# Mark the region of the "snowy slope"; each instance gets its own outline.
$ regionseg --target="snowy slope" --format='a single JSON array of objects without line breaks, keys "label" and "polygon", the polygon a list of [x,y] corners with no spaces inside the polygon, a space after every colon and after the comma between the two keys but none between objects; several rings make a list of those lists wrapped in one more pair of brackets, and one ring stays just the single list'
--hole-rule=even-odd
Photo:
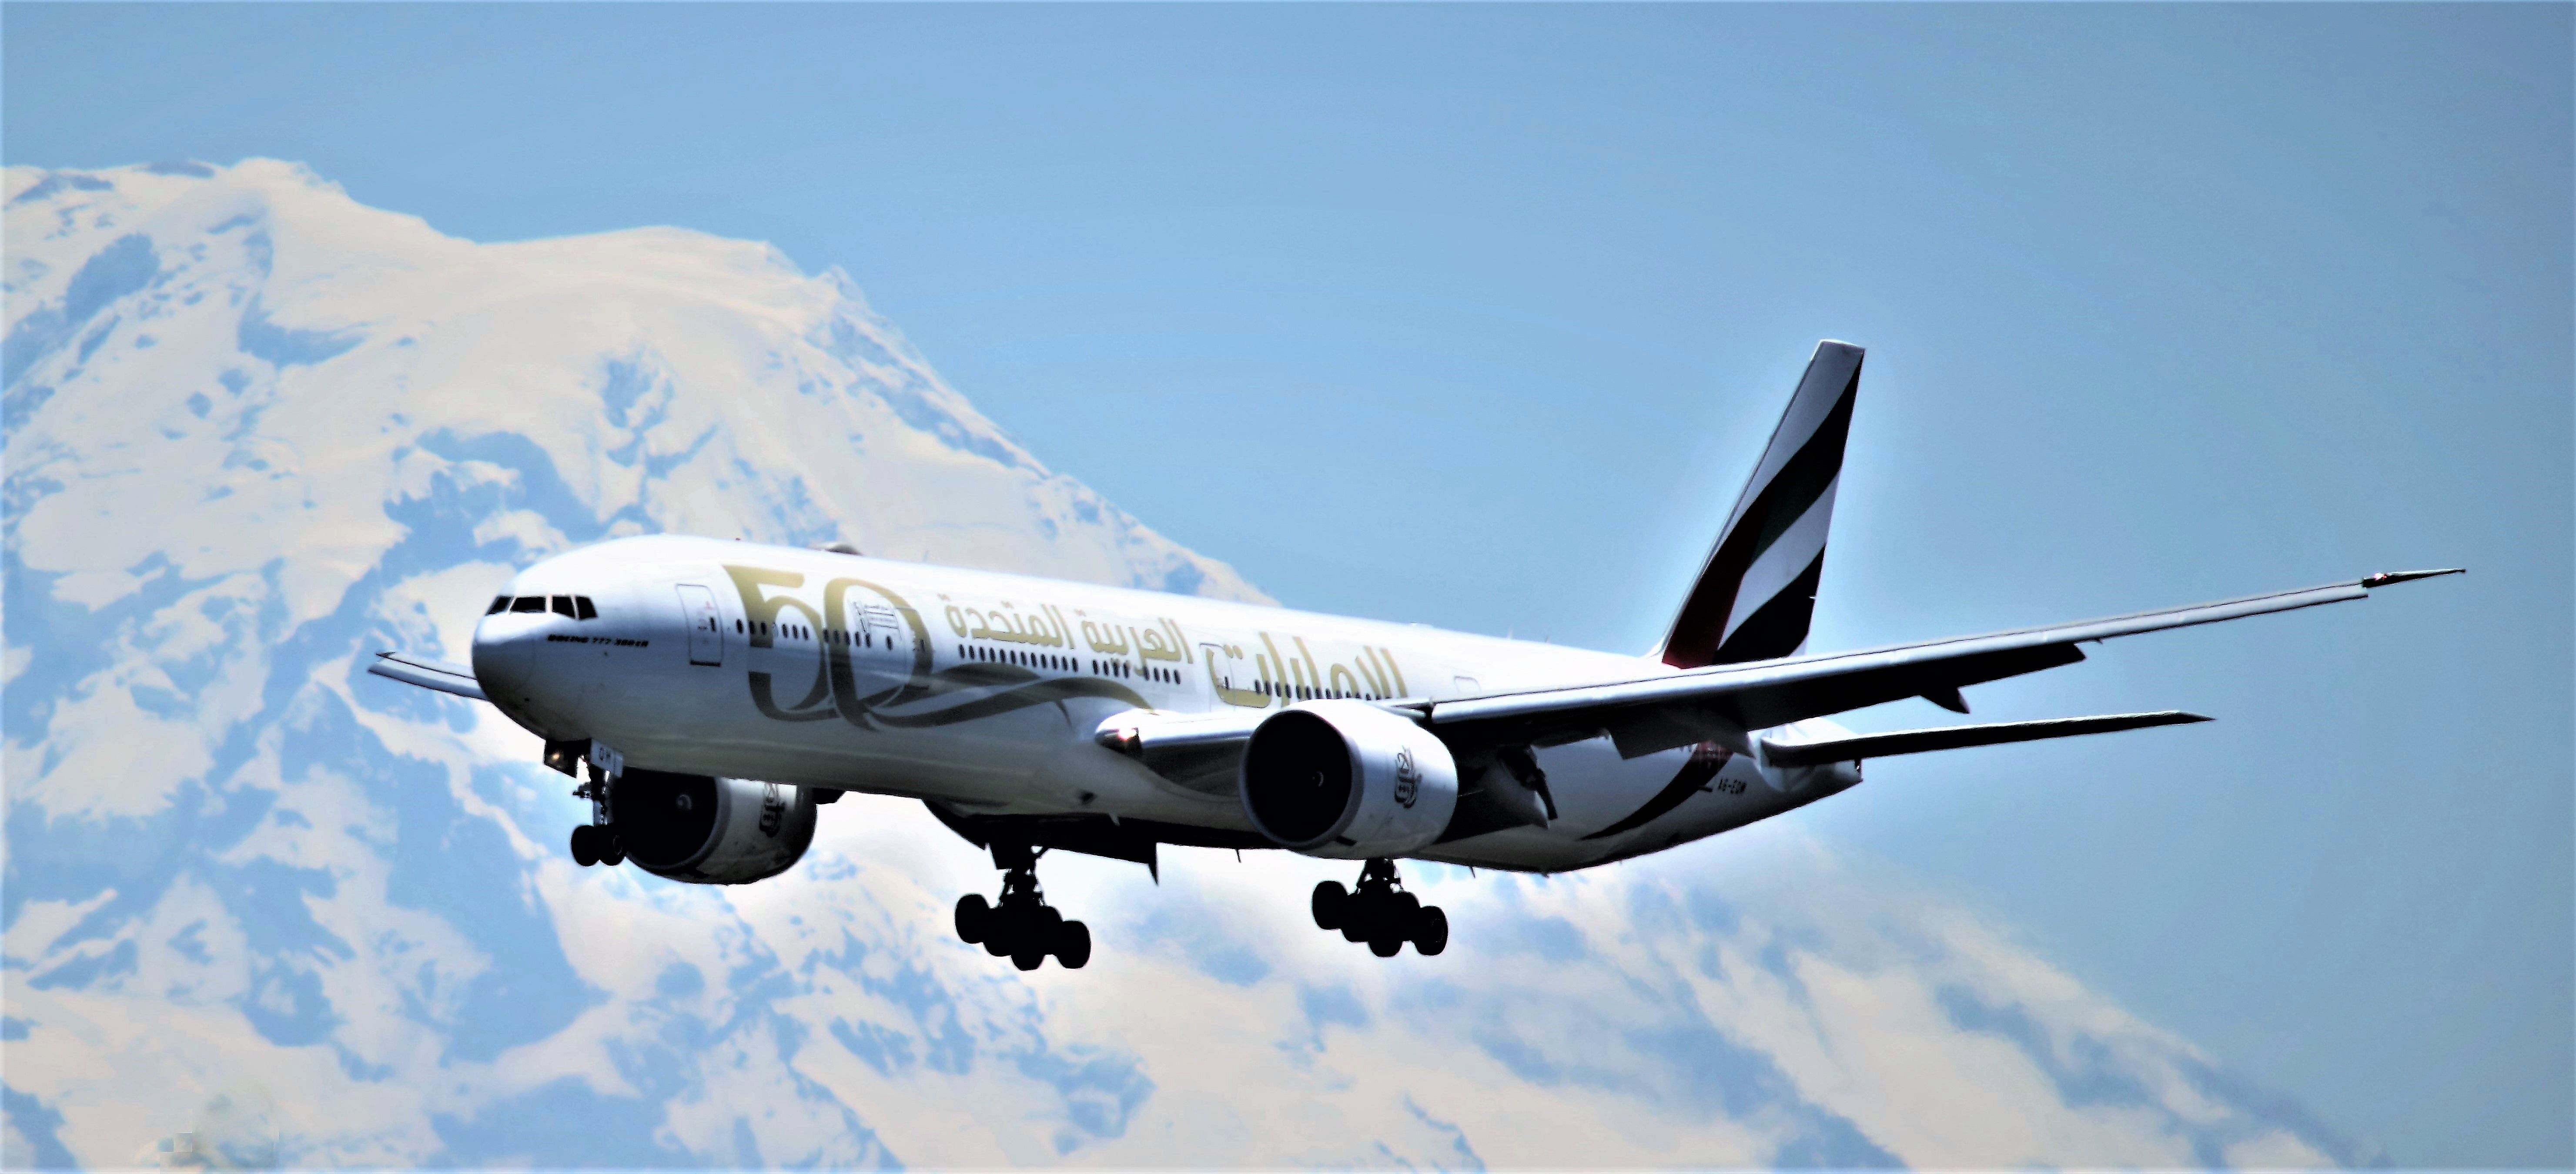
[{"label": "snowy slope", "polygon": [[839,275],[806,276],[769,247],[667,228],[484,245],[363,205],[293,164],[257,162],[6,174],[5,521],[5,1067],[6,1165],[151,1163],[184,1131],[240,1162],[673,1166],[1245,1162],[1440,1166],[1937,1162],[2302,1163],[2355,1158],[2347,1143],[1965,917],[1844,874],[1825,852],[1775,828],[1700,857],[1541,884],[1421,869],[1459,923],[1444,958],[1382,964],[1303,924],[1302,891],[1340,866],[1186,853],[1157,888],[1132,866],[1050,858],[1049,889],[1100,933],[1090,970],[1020,975],[946,936],[946,903],[993,880],[978,855],[904,803],[855,799],[829,809],[815,854],[782,879],[725,891],[570,865],[560,844],[581,811],[523,733],[483,708],[363,675],[366,651],[396,646],[461,660],[477,606],[514,568],[567,546],[638,531],[734,535],[1259,600],[1230,568],[1175,546],[1044,464],[970,408]]},{"label": "snowy slope", "polygon": [[[293,165],[255,160],[219,174],[127,169],[108,178],[11,171],[7,186],[9,567],[57,601],[91,609],[154,591],[181,591],[197,616],[143,636],[159,660],[204,666],[202,682],[134,665],[165,705],[57,695],[74,683],[49,673],[18,683],[49,748],[45,765],[10,772],[52,811],[142,814],[164,801],[150,787],[103,791],[64,783],[115,771],[175,781],[203,770],[229,726],[194,710],[199,700],[236,705],[256,695],[266,638],[378,608],[377,593],[420,570],[484,563],[492,572],[451,584],[448,611],[377,616],[419,651],[465,659],[454,606],[525,562],[571,545],[634,532],[703,533],[796,543],[849,540],[874,551],[1240,599],[1261,597],[1227,567],[1180,549],[1039,462],[966,405],[837,274],[806,278],[768,247],[664,228],[492,246],[443,237],[418,220],[364,207]],[[118,725],[51,727],[39,710],[123,708]],[[198,604],[282,606],[284,615],[228,628]]]}]

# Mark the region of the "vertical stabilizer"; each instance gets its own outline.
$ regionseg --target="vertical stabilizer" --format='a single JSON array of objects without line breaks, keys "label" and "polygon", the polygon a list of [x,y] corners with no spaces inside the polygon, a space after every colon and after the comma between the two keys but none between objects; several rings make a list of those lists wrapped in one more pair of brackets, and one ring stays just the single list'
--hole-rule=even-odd
[{"label": "vertical stabilizer", "polygon": [[1686,668],[1769,659],[1796,653],[1807,637],[1864,350],[1859,347],[1830,340],[1819,343],[1791,400],[1667,636],[1659,656],[1669,665]]}]

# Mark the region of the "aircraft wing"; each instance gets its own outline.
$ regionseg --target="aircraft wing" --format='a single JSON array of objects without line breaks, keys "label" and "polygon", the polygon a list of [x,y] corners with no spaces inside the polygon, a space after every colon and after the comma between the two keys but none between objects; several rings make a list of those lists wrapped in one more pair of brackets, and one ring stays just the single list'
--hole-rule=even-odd
[{"label": "aircraft wing", "polygon": [[391,651],[377,653],[379,659],[367,667],[370,673],[417,686],[476,700],[487,700],[471,668]]},{"label": "aircraft wing", "polygon": [[1187,789],[1215,795],[1232,794],[1243,746],[1268,712],[1242,711],[1203,715],[1166,714],[1147,710],[1131,710],[1113,715],[1099,724],[1093,735],[1095,742],[1143,762],[1148,768]]},{"label": "aircraft wing", "polygon": [[1715,739],[1738,741],[1748,732],[1919,695],[1964,713],[1960,688],[2084,660],[2081,643],[2366,598],[2372,588],[2458,571],[2450,569],[2379,574],[2349,582],[2087,621],[1875,649],[1715,667],[1635,680],[1407,704],[1452,743],[1557,745],[1608,733],[1625,758]]}]

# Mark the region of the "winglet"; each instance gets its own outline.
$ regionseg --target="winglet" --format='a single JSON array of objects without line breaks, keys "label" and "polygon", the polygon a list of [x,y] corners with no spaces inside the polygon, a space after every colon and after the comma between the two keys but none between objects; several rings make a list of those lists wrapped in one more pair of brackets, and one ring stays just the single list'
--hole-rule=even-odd
[{"label": "winglet", "polygon": [[2465,573],[2466,568],[2447,568],[2422,570],[2377,573],[2363,578],[2359,584],[2365,588],[2377,588],[2420,579]]}]

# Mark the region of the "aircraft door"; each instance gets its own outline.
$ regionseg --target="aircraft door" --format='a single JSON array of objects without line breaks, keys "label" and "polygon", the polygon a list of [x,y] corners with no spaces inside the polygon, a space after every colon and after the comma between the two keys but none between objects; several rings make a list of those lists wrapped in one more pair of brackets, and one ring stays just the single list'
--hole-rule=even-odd
[{"label": "aircraft door", "polygon": [[677,591],[683,613],[689,629],[688,646],[690,663],[694,665],[721,665],[723,658],[722,619],[710,589],[700,584],[678,584]]},{"label": "aircraft door", "polygon": [[1270,697],[1258,691],[1257,681],[1249,661],[1240,648],[1204,642],[1200,648],[1214,700],[1222,704],[1251,708],[1264,708],[1270,704]]}]

